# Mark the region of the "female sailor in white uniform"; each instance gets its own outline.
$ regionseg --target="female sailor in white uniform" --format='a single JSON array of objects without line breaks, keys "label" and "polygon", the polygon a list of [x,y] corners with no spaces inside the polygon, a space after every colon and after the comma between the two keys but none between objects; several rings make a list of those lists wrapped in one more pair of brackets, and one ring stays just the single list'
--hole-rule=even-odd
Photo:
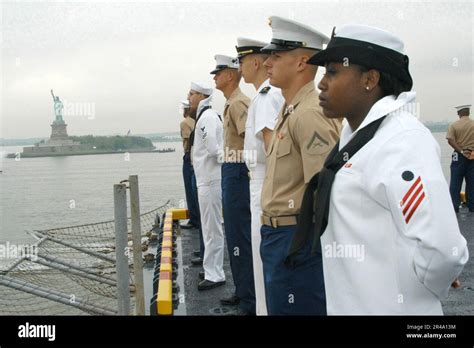
[{"label": "female sailor in white uniform", "polygon": [[308,63],[326,66],[326,72],[318,87],[322,90],[319,99],[325,115],[330,118],[344,116],[347,121],[342,131],[340,142],[327,158],[324,168],[318,175],[315,193],[315,208],[307,204],[314,218],[313,251],[321,243],[328,315],[354,314],[435,315],[443,313],[440,300],[446,297],[450,287],[462,270],[469,257],[465,239],[461,235],[446,181],[441,168],[439,146],[428,129],[423,126],[413,114],[416,92],[410,92],[412,84],[403,42],[393,35],[381,29],[359,25],[348,25],[336,30],[326,49],[312,57]]}]

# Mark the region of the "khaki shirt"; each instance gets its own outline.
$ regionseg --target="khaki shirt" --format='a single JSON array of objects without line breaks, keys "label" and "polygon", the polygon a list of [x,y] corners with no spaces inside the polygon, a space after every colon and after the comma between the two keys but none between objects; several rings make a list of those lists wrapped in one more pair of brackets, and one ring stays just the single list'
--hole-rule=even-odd
[{"label": "khaki shirt", "polygon": [[180,124],[181,135],[183,143],[183,148],[185,153],[190,151],[189,145],[190,135],[194,129],[195,121],[194,119],[188,116],[183,120]]},{"label": "khaki shirt", "polygon": [[313,80],[300,89],[289,105],[284,105],[279,115],[278,122],[273,133],[272,140],[268,150],[266,162],[267,168],[262,190],[261,201],[263,215],[273,217],[299,214],[304,192],[309,181],[322,167],[327,156],[338,141],[341,129],[341,121],[325,118],[319,105],[318,95]]},{"label": "khaki shirt", "polygon": [[455,141],[463,150],[467,149],[474,150],[474,121],[467,116],[460,117],[460,119],[449,125],[448,131],[446,137],[447,139],[451,139]]},{"label": "khaki shirt", "polygon": [[225,161],[228,162],[243,162],[242,153],[244,146],[244,139],[248,108],[252,100],[243,94],[239,87],[230,96],[227,100],[224,107],[224,119],[223,123],[224,129],[224,139]]}]

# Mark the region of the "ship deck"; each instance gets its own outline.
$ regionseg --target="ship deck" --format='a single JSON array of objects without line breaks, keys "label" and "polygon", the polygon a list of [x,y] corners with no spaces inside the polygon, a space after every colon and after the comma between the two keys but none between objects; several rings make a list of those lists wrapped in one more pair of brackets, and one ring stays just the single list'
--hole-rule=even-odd
[{"label": "ship deck", "polygon": [[[180,295],[184,300],[180,302],[178,309],[173,313],[176,315],[232,315],[236,312],[234,307],[222,306],[220,304],[219,299],[226,297],[231,296],[234,290],[227,249],[225,247],[224,267],[226,278],[226,285],[205,291],[198,291],[197,286],[199,281],[198,276],[203,267],[192,265],[191,259],[194,258],[193,251],[197,249],[199,245],[199,236],[197,229],[181,230],[177,239],[179,252],[178,259],[179,274],[178,283],[180,283]],[[459,289],[451,289],[448,298],[442,302],[443,308],[445,315],[474,315],[474,262],[471,256],[459,278],[462,285]],[[468,247],[470,251],[474,250],[474,213],[469,213],[466,207],[462,207],[458,216],[458,221],[463,235],[468,242]],[[150,302],[152,285],[149,277],[153,278],[153,270],[148,269],[145,278],[149,278],[145,285],[146,286],[147,308]]]}]

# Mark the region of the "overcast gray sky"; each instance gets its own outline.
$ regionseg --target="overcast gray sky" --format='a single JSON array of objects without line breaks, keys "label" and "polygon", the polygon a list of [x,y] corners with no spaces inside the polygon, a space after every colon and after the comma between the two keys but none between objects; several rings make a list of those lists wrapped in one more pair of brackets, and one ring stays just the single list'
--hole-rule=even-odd
[{"label": "overcast gray sky", "polygon": [[[1,2],[1,56],[2,60],[0,138],[48,137],[54,116],[51,89],[65,102],[71,114],[65,116],[70,135],[93,134],[97,135],[124,134],[130,129],[132,134],[179,131],[178,103],[187,96],[190,80],[213,82],[209,73],[215,64],[213,54],[235,55],[236,37],[243,36],[269,41],[272,37],[267,17],[274,15],[292,18],[330,35],[333,26],[351,23],[374,25],[389,30],[404,40],[423,121],[456,120],[454,105],[473,102],[473,15],[473,1],[326,1],[258,2],[241,0],[212,2],[125,2],[121,1],[93,2]],[[213,106],[221,113],[224,102],[222,94],[216,90]],[[250,96],[254,95],[253,87],[242,82],[241,87]],[[324,69],[320,69],[316,81],[320,79]]]}]

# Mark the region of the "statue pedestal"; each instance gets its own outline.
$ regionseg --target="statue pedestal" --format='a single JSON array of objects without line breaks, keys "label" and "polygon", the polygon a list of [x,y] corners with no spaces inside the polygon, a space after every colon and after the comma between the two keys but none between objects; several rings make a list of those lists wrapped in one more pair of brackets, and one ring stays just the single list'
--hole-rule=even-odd
[{"label": "statue pedestal", "polygon": [[68,138],[67,129],[67,125],[62,119],[62,123],[61,121],[55,121],[51,124],[52,130],[50,140],[67,140]]}]

